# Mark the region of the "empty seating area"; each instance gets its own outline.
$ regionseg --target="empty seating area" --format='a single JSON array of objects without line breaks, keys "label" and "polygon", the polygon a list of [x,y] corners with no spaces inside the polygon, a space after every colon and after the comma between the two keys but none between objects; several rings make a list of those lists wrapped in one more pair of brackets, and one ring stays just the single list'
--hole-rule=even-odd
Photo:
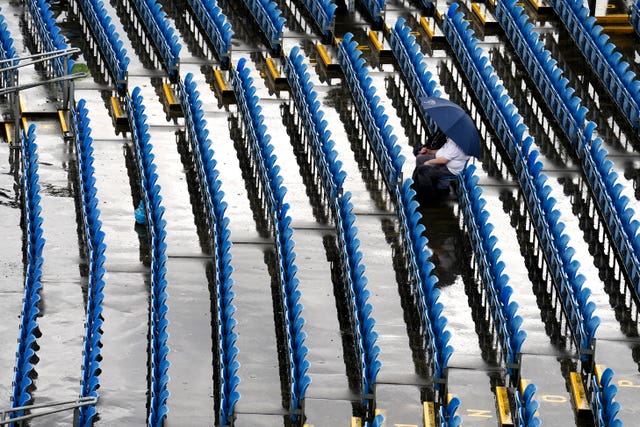
[{"label": "empty seating area", "polygon": [[[72,108],[72,133],[77,137],[74,139],[80,172],[78,176],[80,193],[78,196],[81,200],[82,226],[85,252],[84,256],[88,263],[88,272],[86,321],[85,325],[86,333],[84,341],[82,382],[80,398],[98,397],[102,328],[103,319],[102,314],[102,302],[104,298],[105,276],[104,264],[105,260],[105,253],[104,234],[100,219],[99,202],[95,183],[94,170],[93,142],[87,108],[84,101],[80,101],[76,107]],[[79,414],[79,424],[90,424],[97,412],[95,406],[87,406],[80,409]]]},{"label": "empty seating area", "polygon": [[[0,11],[0,85],[6,134],[0,148],[13,172],[13,190],[0,180],[0,203],[19,211],[22,239],[23,292],[20,312],[0,313],[0,322],[17,325],[0,331],[2,342],[17,340],[14,352],[0,351],[0,367],[7,357],[15,360],[10,378],[0,371],[0,426],[38,417],[45,421],[80,424],[180,424],[191,420],[223,427],[254,425],[319,426],[324,425],[405,426],[405,412],[427,426],[492,425],[539,426],[550,403],[569,402],[576,425],[619,426],[634,416],[636,364],[600,365],[615,344],[631,349],[638,343],[637,306],[640,302],[640,197],[629,176],[638,171],[640,88],[628,50],[621,53],[584,4],[571,0],[553,0],[549,29],[562,29],[600,83],[589,87],[590,104],[570,76],[575,63],[560,58],[528,9],[514,0],[496,0],[481,7],[495,19],[496,38],[477,31],[487,22],[472,19],[479,3],[453,2],[442,15],[433,3],[383,0],[183,0],[174,10],[159,0],[127,0],[116,6],[97,0],[27,0]],[[445,182],[455,187],[439,206],[421,205],[408,172],[408,154],[438,129],[420,102],[425,97],[447,97],[467,110],[480,131],[481,156]],[[41,330],[42,320],[66,325],[74,321],[58,316],[68,303],[42,291],[68,281],[77,286],[75,310],[83,313],[82,337],[64,347],[82,362],[76,373],[45,384],[39,370],[54,378],[42,339],[54,339],[55,330]],[[605,119],[611,128],[631,132],[626,150],[611,151],[610,136],[591,121],[593,103],[613,105],[617,113]],[[77,236],[44,235],[65,212],[56,212],[55,197],[72,197],[76,211],[67,215],[77,226]],[[36,72],[1,69],[18,63],[17,40],[31,53],[57,54]],[[27,117],[13,92],[44,85],[48,99],[29,103],[45,113]],[[78,278],[63,278],[65,269],[46,263],[44,247],[77,260]],[[47,160],[39,160],[37,128],[61,130]],[[176,188],[161,179],[170,175],[188,188],[189,206],[177,206]],[[561,396],[546,391],[543,375],[562,375],[566,389]],[[304,281],[319,264],[332,276],[326,288]],[[541,351],[556,371],[528,378]],[[623,34],[638,43],[640,2],[629,5],[628,17],[638,34]],[[10,31],[7,13],[21,14],[28,36]],[[524,114],[539,114],[543,143],[526,124]],[[75,64],[88,65],[90,77],[69,84]],[[54,170],[69,178],[67,187],[39,179]],[[528,267],[529,277],[509,278],[510,263]],[[156,154],[173,153],[175,168],[160,168]],[[296,252],[296,244],[310,236],[324,245]],[[326,337],[337,340],[338,357],[318,344]],[[444,35],[440,48],[425,27],[426,20]],[[336,305],[324,308],[312,298],[320,290]],[[183,347],[197,329],[207,338],[191,348]],[[395,300],[379,282],[388,269]],[[306,194],[292,188],[291,176],[300,175]],[[243,360],[247,343],[265,347]],[[529,293],[538,306],[524,306],[520,295]],[[514,228],[514,238],[498,237],[500,228]],[[187,336],[174,348],[169,332]],[[455,235],[462,236],[463,244],[441,244]],[[395,351],[406,351],[406,359],[384,358]],[[191,369],[192,373],[173,377],[172,369]],[[301,214],[301,205],[311,204],[312,217]],[[169,220],[166,213],[181,208],[179,219]],[[204,398],[181,402],[190,393],[204,394]],[[251,387],[251,400],[243,401],[243,387]],[[127,241],[109,252],[108,241]],[[338,317],[329,322],[317,315],[324,312]],[[566,157],[557,153],[560,144],[568,148]],[[192,357],[203,349],[210,359]],[[529,101],[531,109],[515,107]]]},{"label": "empty seating area", "polygon": [[[108,15],[101,2],[93,0],[73,0],[72,7],[80,21],[80,25],[87,29],[85,36],[90,42],[94,48],[100,51],[102,59],[106,65],[105,69],[106,73],[104,77],[109,77],[116,85],[120,91],[126,91],[128,65],[129,61],[126,50],[123,49],[119,34],[115,32],[110,20],[113,18]],[[50,22],[53,28],[55,21],[51,15],[46,17],[46,12],[42,19],[46,22]],[[44,1],[39,7],[43,6],[48,7],[48,2]],[[46,36],[41,35],[40,39],[46,39]]]}]

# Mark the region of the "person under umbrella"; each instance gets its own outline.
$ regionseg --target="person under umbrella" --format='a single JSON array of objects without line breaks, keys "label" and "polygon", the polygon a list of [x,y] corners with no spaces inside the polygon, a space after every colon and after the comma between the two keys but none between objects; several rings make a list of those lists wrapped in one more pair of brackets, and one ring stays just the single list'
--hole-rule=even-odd
[{"label": "person under umbrella", "polygon": [[413,175],[413,179],[417,188],[416,191],[422,195],[435,195],[439,192],[438,187],[438,182],[444,177],[458,174],[463,170],[466,163],[471,157],[462,150],[452,139],[447,137],[445,143],[438,150],[426,148],[422,149],[418,154],[416,158],[416,167]]},{"label": "person under umbrella", "polygon": [[479,136],[474,122],[462,107],[446,99],[434,97],[421,98],[422,111],[429,116],[438,127],[438,131],[430,139],[426,146],[414,151],[416,155],[416,167],[413,174],[413,180],[417,193],[422,196],[439,196],[438,184],[441,178],[459,174],[464,168],[468,160],[472,157],[479,157]]}]

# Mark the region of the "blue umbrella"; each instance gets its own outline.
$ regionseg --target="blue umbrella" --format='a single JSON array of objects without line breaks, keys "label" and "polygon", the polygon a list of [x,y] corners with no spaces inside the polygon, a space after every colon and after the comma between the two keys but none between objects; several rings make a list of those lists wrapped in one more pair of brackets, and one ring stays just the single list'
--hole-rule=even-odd
[{"label": "blue umbrella", "polygon": [[420,99],[423,110],[425,114],[432,118],[436,125],[450,138],[467,154],[478,158],[480,154],[479,145],[479,134],[474,122],[462,107],[446,99],[435,97],[424,97]]}]

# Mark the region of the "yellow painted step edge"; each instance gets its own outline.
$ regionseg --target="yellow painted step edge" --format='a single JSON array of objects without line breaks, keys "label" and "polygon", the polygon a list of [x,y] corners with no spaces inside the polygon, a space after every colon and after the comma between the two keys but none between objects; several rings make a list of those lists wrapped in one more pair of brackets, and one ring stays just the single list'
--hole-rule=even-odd
[{"label": "yellow painted step edge", "polygon": [[589,411],[590,409],[589,403],[587,399],[581,375],[576,372],[570,372],[570,386],[576,412]]},{"label": "yellow painted step edge", "polygon": [[435,410],[435,406],[434,402],[423,402],[423,423],[425,427],[436,427]]},{"label": "yellow painted step edge", "polygon": [[169,84],[167,83],[163,83],[163,91],[168,104],[170,105],[177,104],[177,101],[174,94],[173,90]]},{"label": "yellow painted step edge", "polygon": [[220,91],[226,91],[227,89],[226,83],[224,81],[221,70],[215,70],[214,73],[216,83]]},{"label": "yellow painted step edge", "polygon": [[499,421],[499,425],[503,427],[510,426],[514,425],[508,396],[506,387],[502,386],[496,386],[496,401]]},{"label": "yellow painted step edge", "polygon": [[426,17],[422,16],[420,19],[420,24],[423,29],[429,38],[431,39],[434,37],[435,33],[433,29],[431,29],[431,27]]},{"label": "yellow painted step edge", "polygon": [[484,26],[486,23],[486,17],[482,12],[478,3],[472,3],[472,9],[474,13],[479,19]]},{"label": "yellow painted step edge", "polygon": [[330,65],[332,62],[325,48],[322,44],[318,44],[317,46],[318,54],[319,54],[322,61],[325,66]]},{"label": "yellow painted step edge", "polygon": [[266,65],[268,70],[270,74],[274,80],[280,77],[280,74],[276,68],[275,64],[272,58],[268,57],[267,59],[266,57]]},{"label": "yellow painted step edge", "polygon": [[58,116],[61,128],[62,133],[64,134],[68,133],[68,129],[65,115],[64,110],[58,110]]},{"label": "yellow painted step edge", "polygon": [[376,51],[379,52],[384,48],[378,39],[376,32],[369,30],[369,38],[371,41]]}]

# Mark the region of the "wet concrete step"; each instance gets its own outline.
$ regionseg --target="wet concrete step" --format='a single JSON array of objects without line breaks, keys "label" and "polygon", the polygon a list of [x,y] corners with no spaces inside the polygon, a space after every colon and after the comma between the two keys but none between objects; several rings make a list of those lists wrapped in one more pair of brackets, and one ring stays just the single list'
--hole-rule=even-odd
[{"label": "wet concrete step", "polygon": [[207,279],[207,265],[211,262],[203,259],[170,259],[167,263],[167,274],[169,297],[167,302],[169,309],[167,316],[170,323],[168,327],[169,337],[167,343],[170,349],[168,359],[171,364],[169,389],[171,394],[167,403],[170,409],[165,424],[179,426],[190,424],[211,425],[215,423],[215,400],[213,379],[215,366],[213,359],[211,319],[213,306],[210,291],[214,284]]},{"label": "wet concrete step", "polygon": [[235,316],[239,321],[235,329],[238,335],[237,346],[239,350],[237,359],[240,363],[239,375],[241,379],[238,389],[242,396],[236,407],[238,412],[265,413],[282,413],[282,403],[278,348],[276,342],[271,283],[265,259],[267,249],[250,245],[235,245],[232,249],[235,271],[233,275],[235,282],[232,290],[237,294],[233,302],[237,309]]},{"label": "wet concrete step", "polygon": [[352,401],[348,400],[307,398],[305,401],[305,411],[306,419],[305,424],[307,427],[340,426],[348,426],[353,412],[353,408]]},{"label": "wet concrete step", "polygon": [[558,362],[561,355],[546,355],[524,354],[522,360],[522,378],[533,383],[537,386],[537,391],[534,397],[540,404],[539,416],[542,423],[556,425],[574,425],[575,423],[572,405],[568,387],[564,377],[562,369]]},{"label": "wet concrete step", "polygon": [[412,426],[422,426],[422,417],[423,419],[421,396],[421,391],[419,386],[392,384],[388,384],[379,382],[376,386],[376,407],[385,418],[385,425],[390,426],[395,426],[400,425],[409,427]]},{"label": "wet concrete step", "polygon": [[18,315],[21,311],[24,289],[22,243],[23,235],[20,225],[21,211],[19,207],[19,196],[20,192],[18,184],[15,180],[11,165],[9,144],[0,143],[0,205],[0,219],[2,217],[3,243],[0,247],[0,258],[2,262],[2,273],[0,273],[0,313],[4,313],[0,322],[0,341],[7,344],[0,346],[0,398],[2,402],[9,402],[12,391],[12,385],[14,369],[16,358],[17,340],[20,325]]},{"label": "wet concrete step", "polygon": [[476,426],[497,426],[497,418],[495,402],[495,397],[492,391],[491,379],[488,372],[484,372],[476,369],[463,369],[449,368],[449,393],[461,399],[461,404],[456,413],[461,416],[465,424]]},{"label": "wet concrete step", "polygon": [[242,427],[269,427],[286,426],[287,422],[284,415],[275,415],[248,413],[243,413],[236,410],[236,419],[233,426]]},{"label": "wet concrete step", "polygon": [[[75,154],[64,144],[58,121],[53,118],[34,118],[39,169],[40,201],[43,235],[46,241],[42,254],[43,260],[40,297],[40,313],[37,320],[41,334],[37,341],[39,360],[35,368],[37,379],[34,383],[37,388],[31,395],[36,403],[44,403],[57,400],[75,399],[78,395],[81,374],[85,311],[82,287],[87,285],[78,267],[79,261],[78,227],[76,221],[74,195],[70,184],[69,163],[75,161]],[[69,422],[73,417],[68,411],[54,416],[46,422]],[[43,425],[43,418],[34,421],[32,425]]]}]

